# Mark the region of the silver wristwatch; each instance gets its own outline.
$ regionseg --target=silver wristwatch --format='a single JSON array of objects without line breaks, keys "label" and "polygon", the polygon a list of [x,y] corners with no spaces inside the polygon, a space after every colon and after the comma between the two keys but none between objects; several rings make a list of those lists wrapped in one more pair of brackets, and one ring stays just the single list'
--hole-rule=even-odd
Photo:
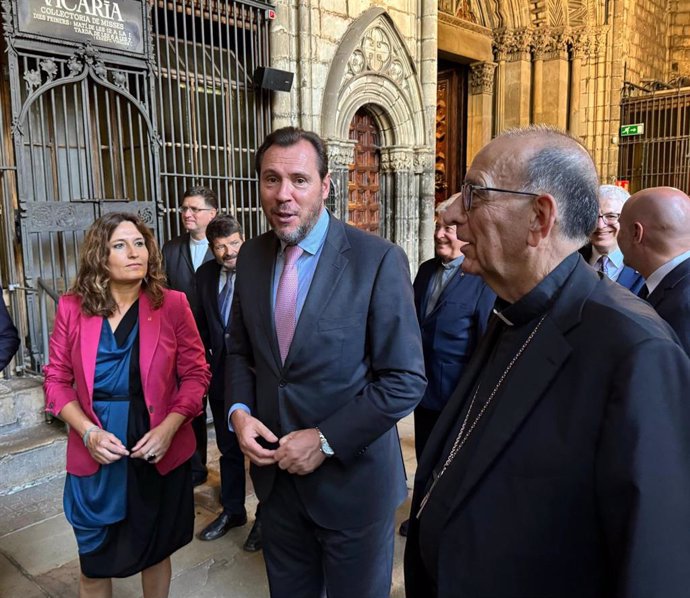
[{"label": "silver wristwatch", "polygon": [[323,433],[316,427],[317,433],[318,431],[321,446],[320,447],[321,452],[327,457],[331,457],[335,454]]}]

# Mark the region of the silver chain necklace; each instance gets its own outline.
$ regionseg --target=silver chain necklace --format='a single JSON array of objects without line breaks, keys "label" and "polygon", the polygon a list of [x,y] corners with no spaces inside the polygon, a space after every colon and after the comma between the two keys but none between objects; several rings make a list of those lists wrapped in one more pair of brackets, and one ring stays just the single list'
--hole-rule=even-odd
[{"label": "silver chain necklace", "polygon": [[427,503],[435,487],[464,445],[470,436],[486,410],[514,365],[530,343],[548,314],[545,314],[539,321],[505,369],[489,396],[471,423],[465,435],[466,428],[481,384],[478,384],[473,395],[467,411],[449,454],[442,468],[434,480],[421,502],[416,516],[418,520]]}]

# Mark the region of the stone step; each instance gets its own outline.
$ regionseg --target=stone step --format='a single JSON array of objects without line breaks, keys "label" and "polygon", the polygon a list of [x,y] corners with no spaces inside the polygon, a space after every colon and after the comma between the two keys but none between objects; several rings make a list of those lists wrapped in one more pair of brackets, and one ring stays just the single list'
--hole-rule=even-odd
[{"label": "stone step", "polygon": [[67,435],[64,424],[56,420],[51,424],[45,423],[7,433],[0,434],[0,496],[10,495],[18,491],[41,483],[63,473],[65,468],[65,455]]},{"label": "stone step", "polygon": [[7,434],[24,428],[28,428],[42,424],[47,420],[44,411],[44,398],[42,386],[42,377],[34,376],[14,377],[10,380],[0,380],[0,438]]}]

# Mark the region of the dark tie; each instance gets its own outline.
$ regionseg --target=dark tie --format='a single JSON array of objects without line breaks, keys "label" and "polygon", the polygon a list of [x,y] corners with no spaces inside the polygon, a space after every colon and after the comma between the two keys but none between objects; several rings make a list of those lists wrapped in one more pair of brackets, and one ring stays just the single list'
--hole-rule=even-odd
[{"label": "dark tie", "polygon": [[608,273],[607,268],[609,262],[609,258],[603,255],[598,258],[598,259],[596,263],[597,267],[597,270],[602,273],[606,276],[608,277]]},{"label": "dark tie", "polygon": [[226,326],[229,318],[233,286],[233,272],[227,272],[227,278],[224,286],[219,294],[218,299],[219,310],[223,324]]},{"label": "dark tie", "polygon": [[638,297],[645,300],[648,298],[649,294],[649,290],[646,284],[644,284],[641,288],[638,294]]},{"label": "dark tie", "polygon": [[284,263],[277,290],[274,315],[276,331],[280,352],[281,360],[284,364],[293,338],[296,326],[296,311],[298,284],[298,276],[296,262],[304,251],[298,246],[287,246],[284,251]]}]

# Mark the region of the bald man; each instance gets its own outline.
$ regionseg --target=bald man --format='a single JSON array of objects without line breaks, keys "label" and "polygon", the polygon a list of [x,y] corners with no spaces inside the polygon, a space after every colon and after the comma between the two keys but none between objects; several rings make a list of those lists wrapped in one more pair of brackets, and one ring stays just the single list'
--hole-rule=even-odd
[{"label": "bald man", "polygon": [[680,339],[687,353],[690,353],[690,198],[680,190],[670,187],[656,187],[640,191],[632,196],[624,206],[620,218],[619,245],[624,254],[626,263],[640,272],[646,279],[646,285],[640,293],[672,327]]},{"label": "bald man", "polygon": [[623,188],[613,185],[600,185],[598,192],[599,211],[596,223],[596,227],[589,237],[589,243],[582,248],[580,252],[588,263],[594,268],[612,280],[617,282],[637,295],[645,282],[641,274],[631,267],[624,265],[623,255],[617,240],[620,227],[619,220],[622,209],[630,194]]}]

